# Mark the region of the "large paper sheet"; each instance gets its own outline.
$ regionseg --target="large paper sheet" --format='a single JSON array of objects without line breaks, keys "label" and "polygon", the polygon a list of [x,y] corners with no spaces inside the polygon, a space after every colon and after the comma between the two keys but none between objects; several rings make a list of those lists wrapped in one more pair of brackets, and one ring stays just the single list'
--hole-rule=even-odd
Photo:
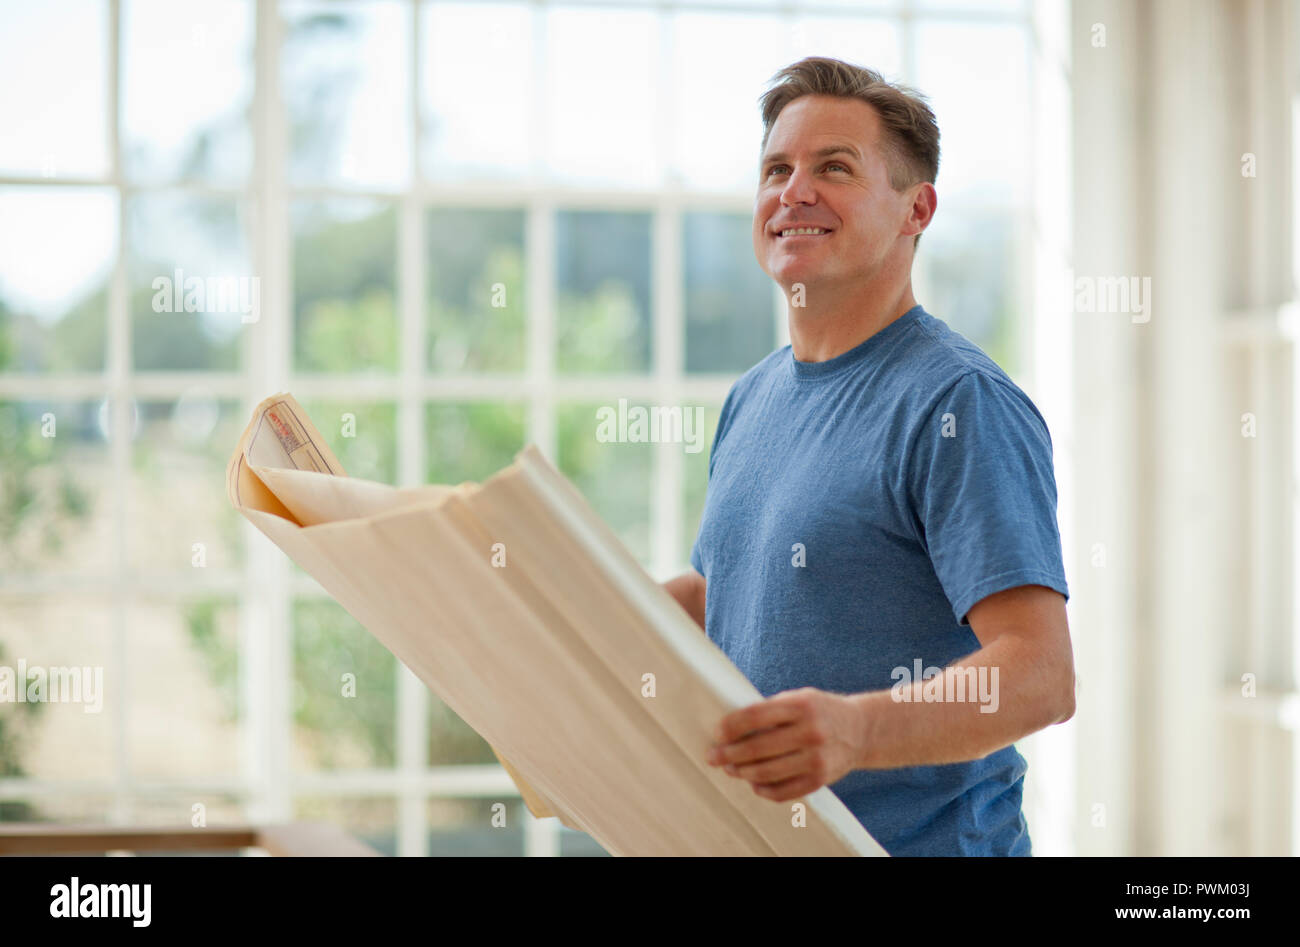
[{"label": "large paper sheet", "polygon": [[235,507],[298,564],[493,747],[534,816],[556,816],[618,855],[886,855],[830,789],[823,788],[794,803],[773,803],[704,761],[712,728],[725,713],[761,700],[761,695],[666,591],[648,575],[570,483],[531,445],[485,483],[399,489],[349,477],[293,396],[281,393],[259,404],[228,465],[228,493]]}]

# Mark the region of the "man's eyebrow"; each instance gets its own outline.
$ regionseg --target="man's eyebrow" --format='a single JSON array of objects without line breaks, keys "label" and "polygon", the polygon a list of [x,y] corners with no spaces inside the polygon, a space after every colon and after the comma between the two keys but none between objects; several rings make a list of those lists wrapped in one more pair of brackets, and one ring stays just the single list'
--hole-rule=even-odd
[{"label": "man's eyebrow", "polygon": [[[823,158],[842,153],[850,155],[859,161],[863,160],[859,151],[853,144],[833,144],[823,148],[814,153],[814,158]],[[789,156],[783,153],[775,153],[765,157],[762,162],[762,167],[773,163],[789,161]]]}]

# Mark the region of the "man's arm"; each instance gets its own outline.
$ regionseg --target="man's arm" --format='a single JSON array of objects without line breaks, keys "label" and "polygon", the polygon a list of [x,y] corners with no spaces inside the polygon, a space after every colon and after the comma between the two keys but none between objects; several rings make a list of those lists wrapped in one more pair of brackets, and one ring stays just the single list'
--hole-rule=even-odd
[{"label": "man's arm", "polygon": [[705,629],[706,579],[699,573],[693,569],[664,583],[663,587],[676,599],[701,628]]},{"label": "man's arm", "polygon": [[961,693],[947,685],[961,668],[973,668],[990,683],[992,700],[981,705],[967,692],[966,702],[921,700],[926,681],[910,683],[911,703],[895,702],[893,690],[857,696],[863,718],[870,721],[861,768],[883,768],[977,760],[1045,727],[1071,719],[1075,711],[1075,684],[1072,652],[1063,595],[1044,586],[1022,586],[991,595],[972,606],[967,618],[982,647],[941,672],[945,682],[941,694]]},{"label": "man's arm", "polygon": [[[727,767],[731,775],[748,780],[758,795],[780,801],[797,798],[836,781],[853,770],[943,764],[981,758],[1033,732],[1069,719],[1075,709],[1073,660],[1063,595],[1044,586],[1022,586],[988,596],[971,608],[967,619],[983,647],[941,673],[946,680],[959,673],[958,668],[974,668],[976,679],[982,674],[997,702],[993,713],[980,710],[994,704],[967,696],[965,701],[925,700],[926,681],[908,684],[908,701],[898,700],[903,688],[842,696],[810,688],[788,691],[729,714],[719,723],[708,763]],[[956,693],[945,682],[941,694]]]}]

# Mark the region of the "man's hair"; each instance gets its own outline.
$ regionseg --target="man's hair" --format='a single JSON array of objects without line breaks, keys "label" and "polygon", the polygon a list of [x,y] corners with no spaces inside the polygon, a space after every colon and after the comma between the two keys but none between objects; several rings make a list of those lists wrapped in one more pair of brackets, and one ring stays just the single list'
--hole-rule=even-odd
[{"label": "man's hair", "polygon": [[[922,93],[905,85],[887,82],[881,74],[871,69],[826,57],[808,57],[782,69],[769,80],[772,85],[759,99],[764,131],[759,155],[765,150],[773,126],[782,109],[797,98],[807,95],[819,95],[858,99],[873,107],[881,122],[883,150],[891,187],[899,193],[922,180],[933,184],[937,177],[940,156],[939,129],[934,114]],[[922,235],[916,234],[914,247]]]}]

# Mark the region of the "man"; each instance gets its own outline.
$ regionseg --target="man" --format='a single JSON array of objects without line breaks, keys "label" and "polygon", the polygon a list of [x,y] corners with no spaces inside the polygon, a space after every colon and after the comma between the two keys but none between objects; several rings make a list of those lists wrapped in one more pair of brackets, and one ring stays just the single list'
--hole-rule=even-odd
[{"label": "man", "polygon": [[1049,431],[1033,403],[985,353],[915,303],[909,279],[915,247],[936,211],[939,135],[933,114],[918,94],[885,82],[877,73],[834,60],[810,57],[779,72],[762,100],[764,130],[753,229],[756,259],[787,296],[790,345],[769,355],[734,384],[724,403],[711,453],[706,502],[689,572],[664,585],[767,698],[720,720],[708,762],[749,783],[757,795],[786,805],[827,784],[891,855],[1029,855],[1032,846],[1021,807],[1025,763],[1012,742],[1074,715],[1074,678]]}]

